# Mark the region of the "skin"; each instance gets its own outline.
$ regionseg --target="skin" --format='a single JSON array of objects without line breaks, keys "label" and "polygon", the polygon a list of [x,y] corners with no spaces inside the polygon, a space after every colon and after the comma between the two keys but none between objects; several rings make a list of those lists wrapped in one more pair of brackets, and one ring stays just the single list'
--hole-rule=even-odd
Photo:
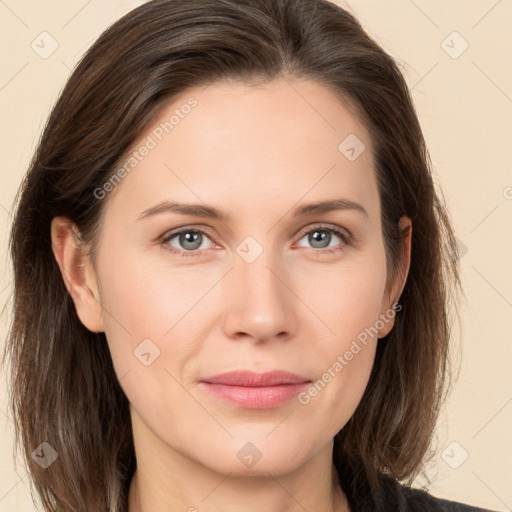
[{"label": "skin", "polygon": [[[260,87],[222,82],[188,90],[165,106],[132,148],[139,148],[154,129],[192,96],[199,104],[107,195],[96,270],[70,232],[70,220],[59,216],[52,220],[53,250],[81,321],[89,330],[106,334],[118,379],[130,402],[137,466],[129,497],[129,512],[174,510],[193,511],[344,511],[349,509],[332,464],[333,438],[354,413],[368,382],[379,337],[383,337],[394,327],[392,318],[307,405],[293,399],[279,407],[264,410],[244,409],[225,403],[203,389],[198,381],[203,377],[239,369],[262,371],[284,369],[317,381],[351,345],[358,335],[390,310],[401,294],[409,268],[411,230],[404,239],[401,274],[386,288],[386,262],[380,222],[380,204],[368,132],[329,89],[313,81],[278,78]],[[226,221],[167,212],[138,220],[140,213],[166,200],[213,205],[231,217]],[[368,215],[354,210],[337,210],[295,219],[292,214],[297,205],[342,198],[361,203]],[[164,236],[183,226],[205,230],[197,257],[183,258],[165,248],[187,251],[179,236],[163,243]],[[318,242],[310,234],[320,223],[348,230],[357,240],[348,244],[333,231],[330,241]],[[337,147],[350,134],[356,134],[367,149],[352,162]],[[161,353],[148,367],[134,356],[134,350],[148,337]],[[264,251],[250,264],[236,252],[248,235],[254,238]],[[249,441],[257,447],[262,458],[249,468],[236,455]],[[341,249],[332,254],[321,254],[326,247]],[[405,216],[400,222],[401,229],[412,224]]]}]

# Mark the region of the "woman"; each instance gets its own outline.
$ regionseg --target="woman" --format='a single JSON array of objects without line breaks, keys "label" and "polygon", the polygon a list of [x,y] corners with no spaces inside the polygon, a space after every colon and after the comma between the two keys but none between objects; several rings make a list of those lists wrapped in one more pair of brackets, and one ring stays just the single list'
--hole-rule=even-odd
[{"label": "woman", "polygon": [[10,240],[15,279],[14,318],[7,346],[13,369],[12,408],[33,483],[47,511],[271,510],[348,511],[482,510],[437,498],[408,486],[431,455],[431,442],[446,383],[449,333],[448,308],[450,296],[460,288],[457,247],[448,213],[434,188],[427,150],[407,87],[394,61],[365,32],[351,14],[325,0],[153,0],[127,14],[100,37],[76,67],[51,114],[20,192]]}]

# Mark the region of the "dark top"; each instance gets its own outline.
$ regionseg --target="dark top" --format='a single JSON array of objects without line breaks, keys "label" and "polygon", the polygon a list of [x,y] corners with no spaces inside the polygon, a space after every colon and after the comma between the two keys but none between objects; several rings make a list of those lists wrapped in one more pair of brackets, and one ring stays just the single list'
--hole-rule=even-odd
[{"label": "dark top", "polygon": [[400,483],[388,475],[380,473],[379,480],[382,490],[380,494],[373,493],[361,465],[351,459],[351,466],[342,463],[337,469],[340,485],[346,495],[351,512],[464,512],[494,512],[487,509],[479,508],[466,504],[434,497],[427,492],[419,489],[415,489]]}]

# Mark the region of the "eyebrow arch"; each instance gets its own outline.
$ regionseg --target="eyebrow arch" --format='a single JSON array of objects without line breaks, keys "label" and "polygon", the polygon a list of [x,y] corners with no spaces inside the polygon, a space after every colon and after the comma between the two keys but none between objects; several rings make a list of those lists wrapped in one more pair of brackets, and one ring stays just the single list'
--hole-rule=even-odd
[{"label": "eyebrow arch", "polygon": [[183,215],[197,216],[221,220],[222,221],[226,221],[229,216],[221,211],[214,207],[201,204],[187,204],[165,201],[142,212],[138,219],[141,220],[148,217],[164,213],[175,213]]},{"label": "eyebrow arch", "polygon": [[[205,217],[219,220],[224,222],[229,220],[229,215],[212,206],[201,204],[187,204],[165,201],[142,212],[138,218],[140,220],[152,216],[164,213],[175,213],[183,215]],[[352,210],[360,212],[369,218],[368,213],[362,205],[351,200],[345,199],[336,199],[310,204],[303,204],[294,209],[292,213],[293,217],[303,217],[320,213],[325,213],[338,210]]]},{"label": "eyebrow arch", "polygon": [[300,205],[299,207],[295,209],[293,215],[297,217],[301,217],[318,213],[325,213],[338,210],[353,210],[361,213],[369,218],[369,215],[365,208],[359,203],[348,199],[335,199],[316,203]]}]

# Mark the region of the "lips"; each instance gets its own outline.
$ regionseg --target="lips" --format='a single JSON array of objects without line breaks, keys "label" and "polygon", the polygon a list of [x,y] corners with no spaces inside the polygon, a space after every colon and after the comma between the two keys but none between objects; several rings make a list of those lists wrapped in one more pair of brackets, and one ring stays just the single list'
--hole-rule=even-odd
[{"label": "lips", "polygon": [[305,377],[286,371],[279,370],[270,372],[258,373],[247,371],[234,371],[201,379],[201,383],[210,393],[224,401],[242,408],[259,409],[275,408],[284,404],[301,392],[311,381]]}]

